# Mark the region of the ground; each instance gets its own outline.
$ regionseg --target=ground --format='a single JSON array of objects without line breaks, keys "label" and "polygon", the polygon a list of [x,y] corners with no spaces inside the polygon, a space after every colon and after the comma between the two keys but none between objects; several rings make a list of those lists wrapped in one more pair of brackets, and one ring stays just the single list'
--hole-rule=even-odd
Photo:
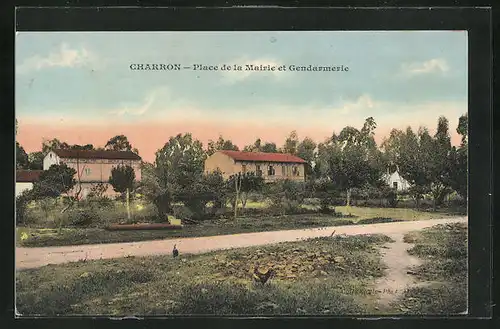
[{"label": "ground", "polygon": [[[102,228],[64,228],[60,230],[50,228],[17,227],[17,245],[24,247],[60,246],[105,243],[129,242],[188,237],[211,236],[229,234],[309,228],[353,224],[366,224],[375,222],[405,221],[431,219],[447,217],[451,217],[452,213],[441,212],[437,213],[401,208],[377,208],[355,207],[336,207],[336,212],[342,215],[324,215],[316,213],[289,215],[278,217],[264,216],[259,218],[242,216],[235,221],[231,220],[222,221],[205,221],[197,225],[187,225],[181,230],[119,231],[108,231]],[[262,203],[249,203],[248,208],[262,208]]]},{"label": "ground", "polygon": [[[439,285],[425,285],[425,291],[418,285],[421,280],[438,281],[450,288],[463,287],[466,281],[463,247],[466,255],[466,232],[464,223],[418,228],[404,234],[397,227],[407,223],[374,224],[392,228],[381,228],[389,234],[365,234],[350,236],[339,234],[295,242],[290,242],[190,255],[183,254],[175,259],[170,256],[131,257],[106,260],[85,261],[17,271],[17,310],[23,314],[100,314],[121,315],[196,314],[315,314],[341,315],[354,314],[436,314],[461,312],[466,300],[465,290],[458,289],[459,294],[446,293]],[[407,264],[390,261],[401,248],[405,254],[408,242],[416,244],[408,252],[417,257],[423,257],[421,266],[416,268],[415,279],[403,279],[401,271]],[[251,272],[256,264],[263,271],[270,267],[276,269],[276,276],[264,285],[253,282]],[[387,299],[380,283],[392,279],[404,281],[402,293],[396,293],[398,286],[388,285],[387,290],[394,293]],[[390,237],[403,237],[403,243]],[[398,259],[406,255],[397,255]]]}]

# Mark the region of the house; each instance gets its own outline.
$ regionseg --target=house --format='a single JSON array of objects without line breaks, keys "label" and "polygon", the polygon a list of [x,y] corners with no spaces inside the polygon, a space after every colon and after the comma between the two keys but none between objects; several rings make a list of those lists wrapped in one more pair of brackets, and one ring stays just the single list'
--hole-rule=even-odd
[{"label": "house", "polygon": [[403,191],[407,190],[410,186],[410,185],[402,176],[401,178],[400,174],[396,171],[392,173],[387,173],[385,176],[385,180],[387,184],[391,187],[392,187],[399,191]]},{"label": "house", "polygon": [[253,172],[263,177],[266,182],[272,182],[281,179],[288,179],[296,181],[305,181],[305,169],[306,161],[293,155],[278,153],[246,152],[221,150],[216,152],[205,160],[205,172],[208,173],[220,170],[225,180],[233,174],[240,173]]},{"label": "house", "polygon": [[[141,157],[135,153],[130,151],[85,150],[61,149],[50,151],[45,157],[43,163],[43,169],[47,170],[51,165],[63,163],[77,171],[75,178],[82,186],[80,197],[85,198],[93,187],[100,183],[104,184],[106,188],[103,195],[108,196],[116,196],[117,194],[109,184],[112,169],[120,165],[128,165],[134,169],[136,182],[141,180]],[[69,194],[75,193],[75,188]]]},{"label": "house", "polygon": [[16,173],[16,182],[15,193],[16,197],[22,193],[23,191],[32,189],[33,187],[33,182],[38,181],[40,174],[44,171],[40,170],[17,170]]}]

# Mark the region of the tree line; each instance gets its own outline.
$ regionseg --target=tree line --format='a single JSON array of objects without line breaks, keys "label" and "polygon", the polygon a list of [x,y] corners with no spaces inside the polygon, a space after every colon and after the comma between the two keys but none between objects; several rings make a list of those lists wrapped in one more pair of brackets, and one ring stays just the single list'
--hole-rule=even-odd
[{"label": "tree line", "polygon": [[[431,195],[435,208],[441,205],[446,196],[454,191],[467,200],[467,114],[461,116],[456,130],[462,137],[461,144],[457,147],[451,145],[449,122],[444,116],[439,118],[435,134],[431,135],[427,128],[421,127],[416,133],[409,127],[404,130],[394,129],[379,147],[374,138],[377,125],[372,117],[367,118],[361,128],[348,126],[317,144],[309,137],[300,140],[296,131],[292,131],[280,148],[273,142],[264,142],[260,139],[244,147],[242,151],[257,152],[282,152],[298,156],[306,161],[306,183],[282,182],[269,185],[254,173],[239,173],[224,181],[221,172],[204,173],[205,158],[219,150],[240,150],[235,144],[221,136],[216,140],[209,140],[206,150],[201,142],[188,133],[173,136],[156,152],[154,163],[142,163],[142,180],[132,187],[149,199],[157,208],[159,217],[163,218],[171,212],[173,203],[181,202],[192,212],[194,218],[204,218],[207,203],[211,203],[214,211],[229,203],[237,214],[238,203],[244,207],[249,194],[253,192],[267,194],[274,205],[280,205],[283,209],[295,207],[305,197],[314,197],[320,199],[322,209],[327,210],[336,196],[344,196],[348,205],[352,195],[362,193],[375,194],[394,200],[396,193],[386,182],[386,175],[397,171],[410,185],[409,192],[417,207],[425,195]],[[133,150],[125,135],[110,138],[105,148],[119,150]],[[42,153],[54,147],[86,147],[93,150],[93,146],[67,146],[57,140],[52,140],[42,146]]]}]

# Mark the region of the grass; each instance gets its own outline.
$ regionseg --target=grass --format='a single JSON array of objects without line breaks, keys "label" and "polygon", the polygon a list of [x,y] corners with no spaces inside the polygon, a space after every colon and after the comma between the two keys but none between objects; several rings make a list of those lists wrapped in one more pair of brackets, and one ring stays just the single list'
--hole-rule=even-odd
[{"label": "grass", "polygon": [[423,263],[417,270],[417,278],[421,281],[419,285],[407,291],[398,303],[404,312],[414,314],[456,314],[467,310],[467,225],[461,224],[440,225],[418,232],[409,233],[404,238],[405,242],[416,244],[408,252],[423,259]]},{"label": "grass", "polygon": [[[204,221],[197,225],[187,225],[181,230],[163,230],[109,231],[99,227],[87,228],[77,228],[71,227],[63,228],[60,233],[55,229],[50,229],[34,227],[20,227],[16,229],[18,246],[27,247],[39,247],[127,242],[187,237],[214,236],[219,235],[281,230],[298,229],[330,226],[377,223],[407,220],[420,220],[438,218],[443,218],[442,214],[423,212],[407,209],[348,207],[336,207],[336,213],[351,214],[351,216],[332,215],[315,213],[307,214],[286,215],[279,217],[274,216],[250,217],[244,217],[245,213],[235,221],[229,219],[224,222],[218,221]],[[22,235],[26,239],[21,239]]]},{"label": "grass", "polygon": [[[202,314],[227,315],[292,314],[315,314],[338,315],[371,313],[376,297],[372,295],[374,279],[383,275],[384,268],[377,246],[390,241],[388,237],[381,235],[321,238],[298,242],[290,242],[261,247],[254,247],[215,252],[199,255],[186,255],[176,259],[166,256],[91,261],[47,266],[37,269],[18,271],[16,281],[17,310],[25,315],[50,315],[97,314],[121,316],[126,315]],[[265,285],[253,283],[250,271],[256,264],[263,270],[271,265],[276,269],[276,276]]]}]

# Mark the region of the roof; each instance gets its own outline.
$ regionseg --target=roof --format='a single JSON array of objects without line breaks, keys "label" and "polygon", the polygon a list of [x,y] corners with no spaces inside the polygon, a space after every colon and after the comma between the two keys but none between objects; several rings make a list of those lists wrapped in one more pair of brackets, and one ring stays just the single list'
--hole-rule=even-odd
[{"label": "roof", "polygon": [[267,162],[290,163],[306,163],[306,161],[296,156],[290,155],[291,154],[275,153],[253,152],[232,151],[226,150],[220,151],[220,152],[238,161],[261,162]]},{"label": "roof", "polygon": [[39,179],[40,174],[44,171],[42,170],[17,170],[16,173],[16,182],[33,182]]},{"label": "roof", "polygon": [[131,151],[119,151],[97,150],[86,150],[62,149],[52,150],[61,158],[69,158],[92,159],[109,159],[132,160],[141,160],[141,157],[135,153]]}]

